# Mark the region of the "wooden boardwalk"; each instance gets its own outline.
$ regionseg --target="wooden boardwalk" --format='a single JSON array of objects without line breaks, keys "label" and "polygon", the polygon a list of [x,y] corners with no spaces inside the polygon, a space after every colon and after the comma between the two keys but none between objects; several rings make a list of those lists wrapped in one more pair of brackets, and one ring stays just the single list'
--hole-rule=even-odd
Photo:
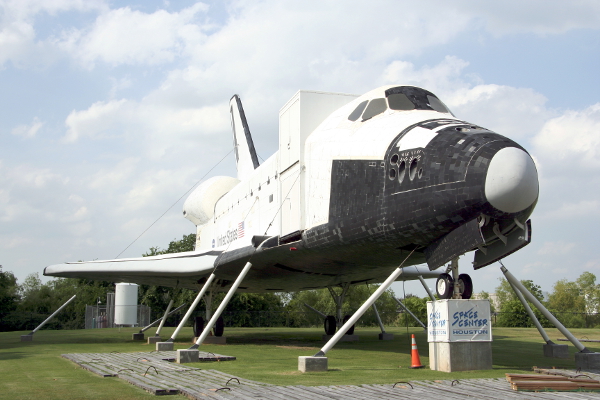
[{"label": "wooden boardwalk", "polygon": [[[169,361],[175,359],[176,351],[166,352],[64,354],[63,357],[76,363],[85,369],[104,377],[117,377],[156,395],[171,395],[180,394],[192,399],[251,399],[278,400],[373,399],[387,399],[442,398],[446,400],[471,398],[482,399],[581,399],[600,398],[600,393],[580,392],[518,392],[511,390],[511,384],[504,379],[470,379],[458,381],[447,380],[402,382],[394,385],[292,386],[279,386],[257,382],[237,377],[214,370],[202,369],[174,363]],[[201,352],[200,357],[207,360],[225,360],[236,358],[210,353]]]}]

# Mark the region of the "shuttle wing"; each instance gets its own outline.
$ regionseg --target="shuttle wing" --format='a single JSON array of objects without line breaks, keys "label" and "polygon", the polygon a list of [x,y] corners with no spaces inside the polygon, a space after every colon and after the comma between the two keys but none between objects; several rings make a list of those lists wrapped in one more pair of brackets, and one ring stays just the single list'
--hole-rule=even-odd
[{"label": "shuttle wing", "polygon": [[146,257],[82,262],[72,262],[48,266],[44,270],[44,275],[69,278],[78,278],[118,282],[127,282],[152,285],[171,286],[179,286],[179,280],[188,282],[192,280],[197,282],[210,275],[214,268],[215,259],[223,252],[211,250],[202,252],[186,252]]}]

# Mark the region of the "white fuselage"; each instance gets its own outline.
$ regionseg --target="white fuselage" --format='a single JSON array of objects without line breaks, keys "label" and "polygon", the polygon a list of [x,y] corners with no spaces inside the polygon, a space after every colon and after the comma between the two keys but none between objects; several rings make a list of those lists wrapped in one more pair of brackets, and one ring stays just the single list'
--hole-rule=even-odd
[{"label": "white fuselage", "polygon": [[[280,149],[251,173],[248,179],[240,182],[216,202],[211,222],[198,227],[197,250],[213,248],[217,250],[230,250],[250,245],[253,236],[281,236],[327,223],[330,203],[332,161],[338,159],[382,160],[390,143],[403,129],[420,121],[436,118],[454,119],[451,114],[421,110],[401,111],[388,109],[366,121],[349,121],[348,116],[362,101],[385,97],[384,92],[389,87],[381,87],[358,97],[354,96],[313,92],[299,92],[284,107],[280,115]],[[302,133],[305,123],[301,114],[304,109],[312,114],[314,130]],[[315,108],[326,118],[319,123],[314,121]],[[345,104],[329,113],[324,108],[338,106],[341,102]],[[303,109],[303,102],[310,104]]]}]

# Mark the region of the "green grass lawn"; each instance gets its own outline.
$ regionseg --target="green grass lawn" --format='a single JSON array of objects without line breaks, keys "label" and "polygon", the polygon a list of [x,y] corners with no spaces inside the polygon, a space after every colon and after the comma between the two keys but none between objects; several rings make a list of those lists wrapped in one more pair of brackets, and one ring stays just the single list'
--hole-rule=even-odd
[{"label": "green grass lawn", "polygon": [[[315,328],[231,328],[226,331],[228,345],[202,345],[200,350],[238,357],[236,361],[203,363],[195,365],[201,368],[214,369],[249,379],[281,385],[315,385],[389,383],[410,380],[454,379],[503,377],[506,372],[529,372],[533,366],[574,369],[574,347],[569,344],[571,357],[566,360],[544,358],[542,351],[543,342],[537,330],[525,328],[494,328],[493,355],[494,370],[451,373],[438,372],[427,369],[410,369],[410,334],[415,333],[422,363],[428,365],[428,346],[426,334],[421,328],[391,328],[387,331],[395,335],[394,341],[378,341],[376,328],[357,328],[360,342],[341,342],[327,354],[330,370],[325,373],[300,373],[297,368],[298,356],[313,356],[324,343],[321,339],[322,330]],[[35,334],[33,342],[20,342],[20,335],[28,332],[0,332],[0,398],[39,399],[139,399],[153,396],[117,378],[101,378],[60,357],[63,353],[119,352],[154,351],[154,346],[132,341],[130,336],[139,329],[137,328],[61,331],[40,331]],[[575,336],[600,340],[600,332],[594,329],[572,329]],[[191,344],[191,327],[187,329],[174,348],[188,348]],[[547,329],[552,340],[562,337],[556,329]],[[585,343],[591,351],[600,351],[600,343]],[[163,338],[168,337],[174,328],[164,328]]]}]

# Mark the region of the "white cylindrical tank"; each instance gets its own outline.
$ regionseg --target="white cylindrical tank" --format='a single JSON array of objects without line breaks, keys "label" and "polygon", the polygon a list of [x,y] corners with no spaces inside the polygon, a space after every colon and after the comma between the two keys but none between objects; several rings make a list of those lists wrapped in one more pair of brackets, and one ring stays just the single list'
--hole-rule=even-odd
[{"label": "white cylindrical tank", "polygon": [[137,313],[138,285],[129,283],[117,283],[115,290],[115,304],[114,325],[128,325],[133,326],[137,324]]}]

